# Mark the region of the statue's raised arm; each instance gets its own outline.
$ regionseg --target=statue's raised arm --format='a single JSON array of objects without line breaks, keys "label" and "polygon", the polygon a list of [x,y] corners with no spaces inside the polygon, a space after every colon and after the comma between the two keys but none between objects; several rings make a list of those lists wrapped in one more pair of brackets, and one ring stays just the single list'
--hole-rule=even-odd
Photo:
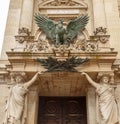
[{"label": "statue's raised arm", "polygon": [[99,84],[92,80],[92,79],[87,73],[83,72],[81,72],[81,75],[84,75],[90,84],[95,88],[99,87]]},{"label": "statue's raised arm", "polygon": [[98,105],[99,109],[98,107],[100,118],[100,123],[98,119],[98,123],[103,124],[120,124],[120,94],[119,96],[120,92],[120,86],[116,88],[116,87],[110,84],[111,80],[111,78],[109,74],[103,74],[100,79],[100,81],[101,82],[97,83],[91,79],[91,78],[87,73],[83,72],[80,74],[85,75],[85,76],[90,84],[95,88],[96,88],[96,94],[98,98]]},{"label": "statue's raised arm", "polygon": [[43,74],[41,72],[37,72],[33,77],[32,79],[22,85],[24,85],[24,87],[28,88],[33,85],[36,80],[40,74]]},{"label": "statue's raised arm", "polygon": [[27,97],[26,95],[28,91],[28,88],[33,85],[36,80],[41,73],[39,72],[37,72],[31,80],[27,82],[25,82],[25,76],[24,74],[16,73],[14,79],[17,84],[10,89],[10,91],[7,102],[5,112],[5,116],[3,124],[25,124],[25,121],[27,113]]}]

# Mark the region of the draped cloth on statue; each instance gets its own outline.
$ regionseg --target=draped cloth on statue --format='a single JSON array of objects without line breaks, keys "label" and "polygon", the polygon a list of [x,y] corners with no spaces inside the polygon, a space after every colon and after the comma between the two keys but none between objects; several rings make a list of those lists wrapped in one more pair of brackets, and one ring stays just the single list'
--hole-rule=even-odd
[{"label": "draped cloth on statue", "polygon": [[119,124],[120,124],[120,85],[117,85],[116,89],[115,90],[115,96],[116,100],[118,107],[117,105],[118,112],[118,116]]},{"label": "draped cloth on statue", "polygon": [[100,115],[101,113],[102,119],[101,124],[117,124],[115,123],[119,122],[118,117],[119,117],[118,110],[118,105],[115,99],[115,94],[114,96],[115,91],[113,87],[111,87],[108,85],[100,85],[102,86],[98,86],[96,91],[98,96],[98,100]]},{"label": "draped cloth on statue", "polygon": [[11,89],[8,99],[6,107],[6,112],[5,110],[6,114],[4,122],[4,124],[10,124],[8,123],[13,124],[11,123],[19,124],[23,124],[25,123],[25,119],[27,114],[27,102],[26,104],[27,100],[26,94],[28,91],[29,90],[25,88],[23,84],[18,84],[14,86],[11,88]]}]

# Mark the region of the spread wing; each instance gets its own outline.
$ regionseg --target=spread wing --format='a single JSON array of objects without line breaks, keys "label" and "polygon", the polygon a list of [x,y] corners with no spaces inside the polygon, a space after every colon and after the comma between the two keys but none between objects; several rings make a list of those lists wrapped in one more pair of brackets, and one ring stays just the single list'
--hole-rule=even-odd
[{"label": "spread wing", "polygon": [[40,14],[35,14],[34,17],[35,17],[35,21],[39,28],[43,31],[44,31],[45,35],[46,33],[47,38],[48,38],[53,41],[55,41],[55,32],[56,26],[54,21],[50,19],[49,19],[44,16]]},{"label": "spread wing", "polygon": [[74,39],[78,33],[80,31],[84,29],[87,24],[89,19],[88,15],[83,15],[79,16],[79,17],[75,19],[70,21],[67,26],[66,31],[67,29],[67,40],[68,42]]}]

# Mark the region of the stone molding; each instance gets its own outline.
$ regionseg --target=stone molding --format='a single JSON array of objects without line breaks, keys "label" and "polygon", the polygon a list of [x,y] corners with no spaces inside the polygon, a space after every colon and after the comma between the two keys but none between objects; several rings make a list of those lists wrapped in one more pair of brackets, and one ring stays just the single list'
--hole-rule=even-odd
[{"label": "stone molding", "polygon": [[46,0],[42,1],[41,3],[41,0],[38,4],[38,9],[41,14],[46,15],[52,19],[56,20],[60,19],[64,19],[65,21],[76,18],[77,17],[81,14],[85,14],[87,11],[88,7],[87,3],[83,2],[85,1],[79,0],[81,1],[77,0]]},{"label": "stone molding", "polygon": [[70,7],[74,6],[78,6],[83,8],[87,8],[87,4],[82,1],[78,0],[47,0],[39,3],[39,8],[47,6],[48,7],[50,7],[55,6],[53,7],[58,6],[56,7],[60,6],[58,7],[62,6],[60,7],[66,6],[70,6]]}]

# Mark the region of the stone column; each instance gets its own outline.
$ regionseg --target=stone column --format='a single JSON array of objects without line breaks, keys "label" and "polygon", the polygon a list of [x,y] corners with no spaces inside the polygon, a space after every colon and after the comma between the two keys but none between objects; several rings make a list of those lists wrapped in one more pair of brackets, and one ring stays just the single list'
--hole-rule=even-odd
[{"label": "stone column", "polygon": [[103,26],[101,27],[106,27],[106,22],[105,11],[104,4],[104,0],[93,0],[93,12],[94,16],[93,14],[94,18],[94,28],[100,27]]},{"label": "stone column", "polygon": [[87,95],[87,120],[88,122],[86,123],[91,124],[96,124],[96,117],[97,119],[96,112],[96,103],[95,92],[94,88],[88,88]]},{"label": "stone column", "polygon": [[119,43],[120,39],[120,20],[118,6],[118,1],[116,0],[104,0],[105,7],[106,17],[108,28],[109,33],[108,31],[109,35],[110,33],[110,46],[111,48],[115,48],[115,51],[118,51],[119,55],[118,56],[120,59],[120,41]]},{"label": "stone column", "polygon": [[33,14],[34,0],[23,0],[23,3],[21,13],[20,24],[20,28],[24,27],[29,29],[31,32],[32,24]]},{"label": "stone column", "polygon": [[14,48],[16,43],[15,40],[14,36],[17,34],[19,26],[20,20],[21,11],[22,5],[22,0],[10,0],[10,4],[9,7],[7,20],[5,34],[3,42],[2,50],[1,55],[1,59],[6,60],[7,60],[7,58],[6,51],[10,51],[13,47]]},{"label": "stone column", "polygon": [[26,124],[37,124],[38,110],[39,97],[38,93],[37,86],[36,87],[32,87],[32,90],[31,88],[28,94],[28,107],[27,120]]}]

